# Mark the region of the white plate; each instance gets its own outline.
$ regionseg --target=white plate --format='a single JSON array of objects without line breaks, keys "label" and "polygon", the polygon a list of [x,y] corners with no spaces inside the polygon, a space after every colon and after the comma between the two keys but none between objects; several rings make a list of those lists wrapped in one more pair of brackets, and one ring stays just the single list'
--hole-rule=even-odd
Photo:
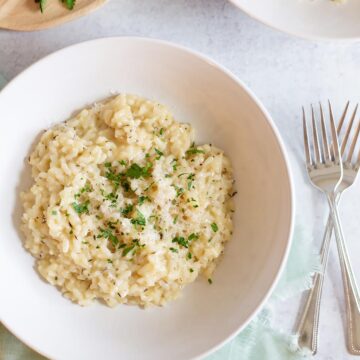
[{"label": "white plate", "polygon": [[[292,228],[293,208],[291,179],[281,140],[267,112],[243,84],[225,70],[208,59],[183,48],[159,41],[131,38],[107,38],[80,44],[62,50],[35,64],[10,83],[0,94],[0,159],[1,163],[0,192],[2,203],[0,221],[1,236],[0,249],[0,320],[19,338],[35,349],[51,358],[69,360],[87,359],[166,360],[191,359],[210,352],[239,331],[254,315],[268,295],[277,278],[287,253]],[[145,310],[123,305],[113,309],[100,304],[83,308],[62,297],[58,290],[41,280],[33,268],[34,260],[22,247],[18,227],[21,210],[17,193],[30,183],[24,160],[36,138],[43,129],[66,119],[76,110],[110,95],[113,90],[138,94],[160,101],[170,107],[178,120],[192,122],[196,129],[199,142],[209,141],[224,149],[233,162],[237,184],[235,227],[234,235],[216,272],[212,286],[202,279],[187,287],[182,298],[165,307]]]},{"label": "white plate", "polygon": [[272,27],[287,33],[301,37],[316,39],[356,39],[360,38],[360,23],[359,19],[360,9],[360,1],[356,0],[347,0],[342,4],[337,4],[329,0],[229,0],[245,12],[254,18]]}]

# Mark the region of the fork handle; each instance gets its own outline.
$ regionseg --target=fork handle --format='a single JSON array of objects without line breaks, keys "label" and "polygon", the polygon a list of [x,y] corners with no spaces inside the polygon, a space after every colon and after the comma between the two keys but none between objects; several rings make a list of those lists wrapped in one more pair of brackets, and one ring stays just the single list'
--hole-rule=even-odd
[{"label": "fork handle", "polygon": [[354,355],[360,355],[360,305],[359,292],[356,283],[354,273],[353,273],[344,239],[334,194],[327,194],[329,204],[334,227],[337,245],[343,277],[345,294],[347,318],[348,321],[347,326],[347,343],[349,352]]},{"label": "fork handle", "polygon": [[318,332],[320,309],[322,290],[324,276],[328,260],[329,251],[333,227],[332,225],[331,216],[329,216],[323,237],[321,252],[321,259],[322,273],[315,273],[313,286],[309,291],[307,299],[296,332],[299,337],[298,343],[300,347],[309,349],[314,356],[317,352],[318,340]]}]

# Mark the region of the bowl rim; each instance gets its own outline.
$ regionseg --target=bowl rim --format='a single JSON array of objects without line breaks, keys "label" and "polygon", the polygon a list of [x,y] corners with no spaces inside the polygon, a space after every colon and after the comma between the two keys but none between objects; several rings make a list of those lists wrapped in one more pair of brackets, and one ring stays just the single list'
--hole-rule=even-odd
[{"label": "bowl rim", "polygon": [[[3,94],[16,85],[19,79],[34,68],[42,65],[42,63],[51,60],[52,57],[56,57],[60,53],[79,47],[111,40],[122,41],[130,41],[151,43],[168,47],[195,57],[220,71],[232,81],[242,88],[260,110],[264,116],[274,135],[284,161],[289,189],[290,201],[290,216],[287,235],[287,243],[280,263],[275,276],[270,286],[266,289],[264,297],[243,323],[239,327],[220,342],[202,353],[197,355],[192,359],[201,359],[211,354],[222,347],[242,331],[259,312],[271,295],[285,267],[291,247],[294,230],[295,208],[295,194],[293,176],[291,170],[289,158],[286,151],[285,145],[277,128],[270,114],[257,97],[248,86],[228,69],[216,62],[206,55],[182,45],[167,41],[148,37],[128,36],[110,36],[108,37],[102,37],[73,44],[60,49],[47,55],[36,61],[18,74],[4,86],[0,93],[0,102]],[[0,321],[3,326],[24,344],[44,357],[51,358],[50,354],[44,352],[21,338],[11,326],[2,320],[0,312]]]},{"label": "bowl rim", "polygon": [[234,6],[239,9],[251,18],[274,30],[300,39],[314,41],[321,41],[326,42],[335,41],[338,43],[349,43],[357,41],[360,39],[360,35],[342,36],[333,37],[329,36],[325,36],[313,34],[308,34],[300,33],[296,31],[289,30],[282,27],[274,24],[269,21],[265,20],[253,13],[243,8],[242,4],[239,4],[238,0],[229,0],[232,4]]}]

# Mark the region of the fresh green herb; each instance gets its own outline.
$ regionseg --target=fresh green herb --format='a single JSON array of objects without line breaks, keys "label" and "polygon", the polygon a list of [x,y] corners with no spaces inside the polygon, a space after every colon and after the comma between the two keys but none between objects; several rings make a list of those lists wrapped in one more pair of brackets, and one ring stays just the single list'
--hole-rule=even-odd
[{"label": "fresh green herb", "polygon": [[199,239],[199,235],[194,233],[193,233],[189,235],[188,240],[191,241],[197,240]]},{"label": "fresh green herb", "polygon": [[141,247],[145,247],[145,244],[140,244],[139,239],[134,239],[132,240],[133,244],[129,245],[130,246],[125,247],[122,253],[122,256],[125,256],[136,248],[137,248],[136,250]]},{"label": "fresh green herb", "polygon": [[187,187],[188,190],[191,190],[195,175],[196,174],[192,173],[187,177],[188,182]]},{"label": "fresh green herb", "polygon": [[57,215],[57,211],[54,210],[50,213],[53,215]]},{"label": "fresh green herb", "polygon": [[88,214],[89,212],[88,205],[89,207],[89,201],[88,199],[85,203],[81,203],[73,202],[72,205],[73,209],[79,214],[83,214],[84,213]]},{"label": "fresh green herb", "polygon": [[100,228],[100,234],[96,237],[99,238],[104,238],[110,240],[113,246],[115,247],[119,242],[118,238],[113,234],[112,229],[104,229]]},{"label": "fresh green herb", "polygon": [[107,162],[103,165],[107,168],[110,168],[112,166],[111,163],[112,162]]},{"label": "fresh green herb", "polygon": [[72,10],[74,8],[76,0],[62,0],[63,4],[64,2],[66,6],[69,10]]},{"label": "fresh green herb", "polygon": [[161,157],[162,156],[164,155],[163,152],[162,152],[159,150],[155,148],[155,150],[154,148],[155,152],[159,155],[156,157],[156,160],[159,160]]},{"label": "fresh green herb", "polygon": [[186,152],[187,155],[192,155],[201,153],[205,153],[205,151],[197,148],[196,149],[195,144],[192,144],[192,145]]},{"label": "fresh green herb", "polygon": [[127,162],[124,160],[120,160],[119,163],[120,165],[125,166],[127,165]]},{"label": "fresh green herb", "polygon": [[135,225],[145,226],[146,224],[146,220],[143,214],[137,209],[136,211],[137,213],[137,217],[132,219],[131,218],[131,222],[134,226]]},{"label": "fresh green herb", "polygon": [[188,260],[192,259],[192,255],[189,251],[187,254],[187,258]]},{"label": "fresh green herb", "polygon": [[84,187],[80,189],[79,193],[78,193],[74,195],[75,199],[79,198],[83,193],[88,192],[92,192],[93,190],[90,184],[87,183]]},{"label": "fresh green herb", "polygon": [[147,152],[145,155],[145,158],[149,158],[150,156],[149,152],[148,154]]},{"label": "fresh green herb", "polygon": [[150,198],[147,196],[140,196],[138,202],[139,205],[141,205],[146,201],[150,201]]},{"label": "fresh green herb", "polygon": [[192,274],[194,271],[191,267],[189,270]]},{"label": "fresh green herb", "polygon": [[136,245],[134,244],[131,245],[123,249],[122,256],[126,256],[129,253],[134,250]]},{"label": "fresh green herb", "polygon": [[184,189],[175,185],[171,185],[175,188],[176,192],[176,197],[177,197],[181,196],[184,192]]},{"label": "fresh green herb", "polygon": [[173,224],[176,224],[178,219],[178,215],[177,215],[174,217]]},{"label": "fresh green herb", "polygon": [[125,216],[130,214],[133,210],[133,205],[131,204],[129,204],[125,206],[126,207],[120,210],[121,214]]},{"label": "fresh green herb", "polygon": [[116,191],[118,189],[123,179],[123,175],[121,174],[116,174],[112,168],[107,168],[107,170],[105,174],[105,177],[110,181],[111,181]]},{"label": "fresh green herb", "polygon": [[163,136],[164,130],[164,128],[161,128],[159,132],[160,137],[162,134]]},{"label": "fresh green herb", "polygon": [[175,253],[178,253],[178,249],[172,247],[168,248],[171,249],[169,250]]},{"label": "fresh green herb", "polygon": [[[64,3],[67,9],[72,10],[74,8],[76,1],[77,0],[61,0],[62,3]],[[35,3],[39,3],[39,5],[41,12],[44,12],[46,3],[47,3],[47,0],[35,0]]]},{"label": "fresh green herb", "polygon": [[183,237],[174,237],[172,241],[173,243],[177,243],[182,246],[186,248],[188,248],[189,245],[188,240],[187,240]]},{"label": "fresh green herb", "polygon": [[118,194],[117,194],[113,192],[112,192],[108,194],[106,194],[104,195],[104,199],[110,201],[111,203],[110,207],[116,207],[118,198]]},{"label": "fresh green herb", "polygon": [[35,3],[39,3],[39,7],[41,12],[43,13],[45,8],[46,2],[46,0],[35,0]]},{"label": "fresh green herb", "polygon": [[209,284],[211,285],[213,282],[211,278],[209,278],[208,281]]},{"label": "fresh green herb", "polygon": [[107,262],[112,264],[114,262],[110,259],[107,259]]},{"label": "fresh green herb", "polygon": [[177,162],[178,160],[177,159],[173,159],[171,163],[173,168],[173,171],[176,171],[177,169],[177,164],[178,166]]},{"label": "fresh green herb", "polygon": [[216,223],[212,223],[211,226],[211,227],[214,233],[215,231],[215,234],[218,230],[218,227]]},{"label": "fresh green herb", "polygon": [[169,174],[165,174],[165,178],[170,178],[172,176]]},{"label": "fresh green herb", "polygon": [[146,167],[142,167],[135,163],[130,166],[126,172],[126,176],[133,179],[137,179],[141,177],[143,177],[145,178],[150,176],[150,172],[149,172],[152,167],[152,163],[148,162],[145,166]]}]

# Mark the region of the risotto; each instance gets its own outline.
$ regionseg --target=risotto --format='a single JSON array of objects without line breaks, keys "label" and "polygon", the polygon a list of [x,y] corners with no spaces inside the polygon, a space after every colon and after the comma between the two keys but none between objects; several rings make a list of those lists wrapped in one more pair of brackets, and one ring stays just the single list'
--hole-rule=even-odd
[{"label": "risotto", "polygon": [[134,95],[120,95],[80,112],[77,116],[46,131],[29,158],[34,183],[29,191],[21,194],[24,210],[22,227],[25,234],[25,246],[36,259],[36,269],[49,283],[59,288],[66,297],[81,305],[89,304],[96,299],[103,300],[111,307],[121,302],[143,306],[162,305],[178,297],[184,286],[203,274],[209,283],[217,261],[232,233],[232,211],[233,181],[231,164],[223,152],[210,144],[198,146],[194,144],[194,129],[188,124],[176,122],[167,107]]}]

